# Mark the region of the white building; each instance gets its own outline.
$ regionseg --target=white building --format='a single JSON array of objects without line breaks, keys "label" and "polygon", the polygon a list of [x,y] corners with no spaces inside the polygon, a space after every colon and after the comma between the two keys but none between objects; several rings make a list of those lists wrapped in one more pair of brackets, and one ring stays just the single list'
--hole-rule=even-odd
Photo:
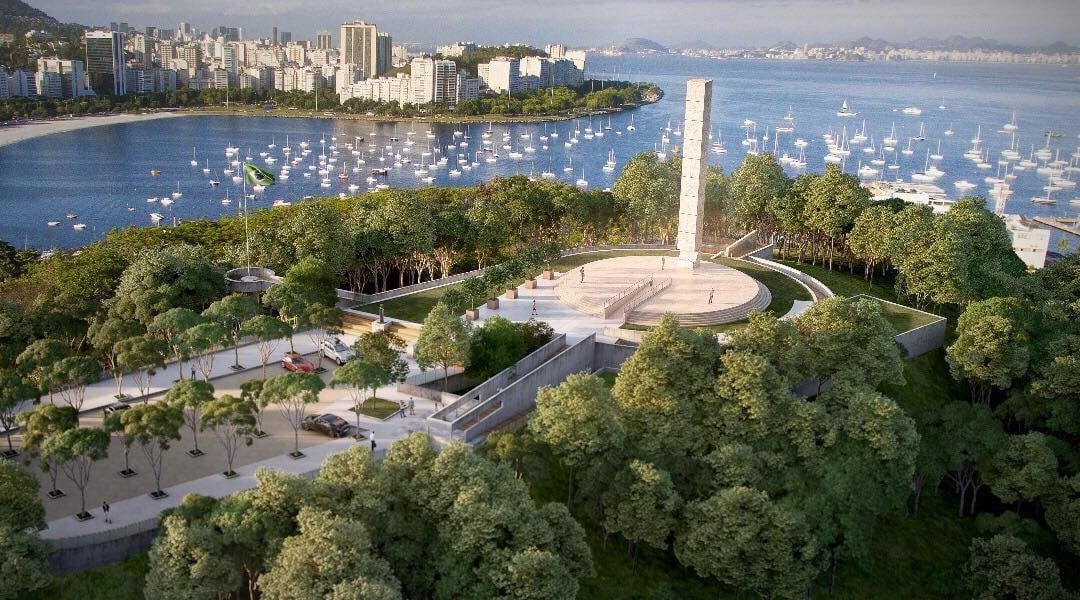
[{"label": "white building", "polygon": [[438,60],[428,57],[419,57],[413,59],[410,64],[411,68],[413,103],[418,104],[438,103],[452,105],[457,103],[459,99],[458,82],[458,70],[455,62],[447,60]]},{"label": "white building", "polygon": [[354,83],[346,88],[346,93],[340,97],[342,101],[353,98],[383,102],[397,101],[400,105],[412,104],[414,100],[412,85],[413,78],[400,72],[396,77],[367,79]]},{"label": "white building", "polygon": [[1002,215],[1012,242],[1012,246],[1018,257],[1026,264],[1029,269],[1040,269],[1044,267],[1050,240],[1050,230],[1038,227],[1032,222],[1019,215],[1006,214]]},{"label": "white building", "polygon": [[50,98],[68,97],[72,98],[87,95],[85,69],[82,61],[74,60],[65,60],[57,58],[40,58],[38,62],[38,71],[35,79],[38,95]]},{"label": "white building", "polygon": [[498,93],[506,92],[517,93],[521,91],[520,75],[520,62],[517,58],[497,57],[489,62],[478,65],[478,75],[483,85],[493,92]]},{"label": "white building", "polygon": [[473,42],[457,42],[459,43],[437,46],[436,53],[446,57],[459,57],[466,53],[475,51],[477,49],[477,45]]}]

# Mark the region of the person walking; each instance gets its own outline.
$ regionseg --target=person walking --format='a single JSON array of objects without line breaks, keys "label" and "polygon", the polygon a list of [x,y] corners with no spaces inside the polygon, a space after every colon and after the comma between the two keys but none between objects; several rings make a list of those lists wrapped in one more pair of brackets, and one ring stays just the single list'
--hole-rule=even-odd
[{"label": "person walking", "polygon": [[374,432],[371,432],[370,437],[370,442],[371,452],[374,453],[376,449],[377,446]]},{"label": "person walking", "polygon": [[661,270],[663,271],[665,268],[665,263],[666,257],[662,256],[661,257]]},{"label": "person walking", "polygon": [[110,524],[112,523],[110,515],[110,506],[108,502],[104,501],[102,505],[102,509],[104,517],[104,522]]},{"label": "person walking", "polygon": [[413,398],[410,397],[408,403],[408,407],[410,416],[415,416],[415,406]]},{"label": "person walking", "polygon": [[583,283],[585,276],[585,271],[584,266],[581,266],[579,270],[580,276],[580,282]]},{"label": "person walking", "polygon": [[195,382],[196,376],[196,369],[194,365],[191,368],[191,380]]},{"label": "person walking", "polygon": [[710,289],[708,296],[708,304],[713,304],[715,290],[714,289]]},{"label": "person walking", "polygon": [[406,409],[406,405],[404,401],[400,401],[399,404],[400,409],[399,414],[400,414],[400,418],[404,418],[406,415],[405,416]]},{"label": "person walking", "polygon": [[538,314],[537,308],[537,304],[535,299],[534,298],[531,302],[531,316],[537,316]]}]

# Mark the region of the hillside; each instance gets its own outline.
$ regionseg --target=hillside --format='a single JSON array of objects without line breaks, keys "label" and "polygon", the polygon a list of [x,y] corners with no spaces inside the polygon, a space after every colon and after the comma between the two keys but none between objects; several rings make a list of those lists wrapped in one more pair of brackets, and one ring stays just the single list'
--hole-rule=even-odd
[{"label": "hillside", "polygon": [[85,29],[80,25],[62,23],[44,12],[33,7],[20,0],[0,0],[0,33],[9,33],[21,35],[31,30],[43,30],[53,33],[65,34],[75,30]]}]

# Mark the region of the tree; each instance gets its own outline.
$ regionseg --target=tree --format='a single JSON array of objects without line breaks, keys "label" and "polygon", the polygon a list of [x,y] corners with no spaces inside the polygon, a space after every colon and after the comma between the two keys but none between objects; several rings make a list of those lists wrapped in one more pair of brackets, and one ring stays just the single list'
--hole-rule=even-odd
[{"label": "tree", "polygon": [[329,597],[338,585],[358,585],[380,590],[379,597],[400,597],[399,584],[387,562],[376,554],[374,545],[365,527],[360,523],[325,512],[305,508],[296,516],[300,531],[298,535],[286,539],[269,570],[259,580],[259,588],[266,600],[320,600]]},{"label": "tree", "polygon": [[561,384],[554,388],[544,387],[537,391],[536,409],[529,421],[529,430],[539,439],[549,444],[555,453],[570,470],[568,485],[567,506],[571,505],[574,470],[588,465],[601,456],[616,454],[622,450],[626,434],[618,417],[618,409],[615,402],[603,381],[594,375],[572,374]]},{"label": "tree", "polygon": [[257,341],[256,343],[262,363],[262,378],[266,379],[266,367],[270,356],[275,350],[280,339],[292,335],[292,328],[286,323],[280,319],[265,315],[259,315],[245,322],[241,329],[242,335],[254,337]]},{"label": "tree", "polygon": [[965,568],[965,576],[974,599],[985,600],[1000,598],[1014,598],[1018,600],[1042,600],[1063,599],[1068,597],[1062,586],[1058,569],[1052,560],[1040,557],[1030,550],[1025,542],[1010,535],[996,535],[992,538],[974,538],[970,548],[971,556]]},{"label": "tree", "polygon": [[627,216],[641,228],[639,236],[642,242],[653,238],[656,234],[662,243],[667,243],[671,239],[674,229],[673,225],[677,214],[680,183],[681,160],[675,160],[660,162],[654,152],[640,153],[631,158],[616,181],[612,189],[615,198],[625,204]]},{"label": "tree", "polygon": [[826,165],[825,174],[814,179],[806,191],[806,200],[804,211],[806,225],[823,239],[828,241],[829,257],[829,269],[832,269],[833,259],[838,241],[843,242],[843,237],[852,227],[856,219],[869,205],[869,191],[862,187],[857,177],[844,173],[835,165]]},{"label": "tree", "polygon": [[49,565],[49,557],[52,552],[50,545],[39,538],[37,534],[29,531],[16,529],[5,525],[0,527],[0,600],[15,600],[25,597],[29,593],[49,585],[52,577]]},{"label": "tree", "polygon": [[435,366],[443,368],[444,374],[443,391],[447,390],[448,371],[449,367],[458,364],[467,367],[470,335],[470,327],[459,318],[453,315],[444,304],[437,303],[425,319],[414,352],[415,359],[422,370]]},{"label": "tree", "polygon": [[400,337],[388,331],[383,330],[369,332],[359,336],[353,346],[354,353],[366,362],[385,370],[390,376],[390,382],[403,382],[408,375],[409,369],[408,362],[401,356],[406,348],[406,342]]},{"label": "tree", "polygon": [[242,443],[249,446],[253,443],[253,437],[257,431],[255,414],[256,408],[253,401],[227,394],[206,403],[200,422],[200,429],[211,428],[222,444],[225,452],[227,467],[223,474],[228,477],[235,475],[233,465],[236,453]]},{"label": "tree", "polygon": [[636,565],[636,546],[639,541],[662,551],[667,548],[667,538],[675,526],[681,499],[668,474],[649,463],[635,459],[630,461],[624,469],[615,477],[609,493],[605,495],[604,530],[621,534],[628,541],[628,553],[632,551]]},{"label": "tree", "polygon": [[299,447],[298,433],[305,414],[307,405],[318,402],[318,394],[326,386],[316,374],[295,372],[283,374],[266,380],[263,385],[260,397],[261,402],[277,404],[281,406],[282,416],[294,430],[294,450],[291,456],[302,456]]},{"label": "tree", "polygon": [[183,333],[199,324],[206,322],[204,318],[189,308],[177,307],[157,315],[152,319],[147,328],[150,333],[159,333],[166,342],[176,361],[179,374],[178,378],[182,380],[184,376],[181,362],[188,357],[188,350]]},{"label": "tree", "polygon": [[983,477],[1006,441],[999,423],[987,408],[981,405],[968,405],[961,402],[950,402],[938,409],[928,422],[928,427],[934,429],[932,436],[941,442],[945,458],[946,476],[953,482],[959,499],[958,516],[963,517],[969,491],[971,494],[970,510],[973,514],[975,502],[979,490],[985,483]]},{"label": "tree", "polygon": [[192,360],[204,378],[207,382],[211,373],[216,355],[215,350],[228,341],[229,337],[228,331],[219,324],[211,322],[197,324],[184,332],[181,336],[183,344],[191,354]]},{"label": "tree", "polygon": [[118,360],[117,344],[121,341],[140,334],[142,326],[136,321],[119,318],[113,315],[105,316],[98,315],[90,324],[88,332],[88,341],[105,361],[117,384],[117,392],[116,397],[119,401],[125,397],[122,390],[124,370]]},{"label": "tree", "polygon": [[989,406],[993,388],[1008,389],[1014,380],[1023,377],[1028,371],[1030,337],[1024,318],[1025,309],[1017,298],[996,298],[970,304],[958,320],[956,341],[947,348],[947,358],[952,376],[959,380],[967,379],[971,388],[972,401]]},{"label": "tree", "polygon": [[847,239],[848,244],[854,254],[864,261],[864,278],[868,281],[872,281],[874,269],[879,264],[883,264],[891,256],[890,235],[895,225],[894,213],[887,206],[878,204],[867,208],[855,218],[852,229]]},{"label": "tree", "polygon": [[225,291],[224,271],[213,263],[204,248],[183,244],[174,244],[161,248],[152,248],[144,250],[123,270],[110,309],[117,317],[136,320],[148,326],[156,317],[174,308],[186,308],[192,311],[201,311],[223,295]]},{"label": "tree", "polygon": [[527,354],[526,342],[519,327],[503,317],[494,316],[487,319],[482,326],[473,330],[469,348],[469,363],[472,370],[477,371],[484,379],[512,366]]},{"label": "tree", "polygon": [[22,426],[23,444],[25,449],[40,459],[42,470],[50,474],[51,488],[48,493],[50,497],[59,497],[65,495],[57,487],[57,477],[60,472],[54,456],[44,453],[44,445],[49,438],[62,432],[77,427],[78,419],[78,412],[70,406],[59,407],[54,405],[40,405],[32,411],[20,413],[17,419]]},{"label": "tree", "polygon": [[257,302],[247,295],[233,293],[214,302],[203,312],[202,316],[213,321],[226,328],[234,349],[234,368],[240,368],[238,356],[238,347],[244,324],[250,319],[260,314],[261,310]]},{"label": "tree", "polygon": [[281,282],[272,286],[263,294],[263,304],[271,308],[278,313],[281,318],[295,328],[299,327],[302,315],[309,305],[314,304],[311,294],[298,283]]},{"label": "tree", "polygon": [[103,427],[106,432],[113,436],[117,437],[122,449],[125,463],[124,468],[118,473],[123,477],[132,477],[138,473],[130,467],[130,453],[132,446],[136,441],[134,437],[130,435],[123,423],[121,417],[124,411],[114,411],[105,415],[103,422]]},{"label": "tree", "polygon": [[758,156],[748,155],[731,176],[731,195],[734,205],[734,212],[736,217],[746,230],[756,229],[762,237],[771,236],[774,225],[773,218],[768,209],[769,204],[786,195],[791,185],[791,180],[787,178],[778,162],[772,154],[764,153]]},{"label": "tree", "polygon": [[684,529],[676,537],[675,554],[683,564],[690,566],[701,576],[712,576],[737,589],[752,590],[764,597],[798,597],[804,595],[808,585],[820,570],[820,547],[810,534],[802,515],[780,507],[762,491],[745,487],[730,487],[704,500],[693,502],[687,506]]},{"label": "tree", "polygon": [[8,442],[8,450],[3,453],[4,457],[11,458],[19,455],[12,443],[11,435],[16,424],[20,405],[24,399],[34,396],[34,390],[26,384],[17,371],[0,371],[0,424],[3,428]]},{"label": "tree", "polygon": [[333,307],[337,305],[337,278],[334,271],[329,264],[322,260],[309,256],[305,256],[286,270],[283,282],[289,284],[293,284],[305,292],[311,304],[320,304],[324,306]]},{"label": "tree", "polygon": [[82,518],[89,518],[90,514],[86,512],[85,491],[90,479],[93,463],[108,456],[109,435],[104,429],[80,427],[58,432],[47,437],[42,448],[43,456],[59,467],[68,479],[76,486],[80,493],[80,511],[76,516]]},{"label": "tree", "polygon": [[987,481],[995,495],[1005,503],[1018,503],[1022,500],[1033,501],[1050,495],[1057,490],[1058,459],[1048,444],[1048,436],[1039,432],[1030,432],[1023,435],[1006,435],[1004,448],[995,455],[986,474]]},{"label": "tree", "polygon": [[719,370],[721,350],[714,335],[704,332],[680,328],[673,315],[665,315],[657,326],[645,334],[637,350],[622,366],[612,392],[620,407],[620,419],[632,444],[641,453],[640,457],[666,470],[677,480],[692,474],[681,470],[692,468],[684,462],[676,469],[677,457],[698,454],[705,447],[701,427],[704,410],[701,399],[710,396]]},{"label": "tree", "polygon": [[[162,600],[186,600],[196,598],[219,598],[230,597],[242,584],[243,577],[236,558],[230,555],[225,536],[210,523],[202,522],[191,522],[179,514],[172,514],[162,518],[161,531],[154,541],[149,553],[149,568],[144,592],[147,598],[156,598]],[[190,495],[183,500],[185,504],[195,495]],[[185,510],[183,503],[179,510]]]},{"label": "tree", "polygon": [[140,395],[145,396],[149,394],[152,377],[155,373],[155,368],[163,367],[169,347],[163,339],[147,335],[139,335],[122,340],[114,346],[118,369],[129,371],[139,387]]},{"label": "tree", "polygon": [[165,401],[173,404],[181,409],[184,421],[193,434],[193,449],[187,453],[195,458],[205,453],[198,448],[198,432],[201,428],[201,417],[204,406],[214,400],[214,387],[206,381],[188,380],[182,380],[173,385],[165,395]]},{"label": "tree", "polygon": [[882,315],[880,305],[876,300],[865,298],[847,299],[835,297],[815,303],[793,320],[810,353],[812,375],[818,382],[818,390],[829,378],[836,384],[847,382],[858,384],[865,383],[875,388],[880,383],[903,383],[900,349],[894,338],[893,328]]},{"label": "tree", "polygon": [[81,410],[85,397],[86,384],[98,381],[101,372],[101,368],[97,361],[87,356],[71,356],[55,362],[45,369],[45,375],[58,389],[59,394],[66,404],[74,408],[77,412]]},{"label": "tree", "polygon": [[391,382],[391,376],[387,371],[364,360],[352,360],[336,370],[330,382],[331,386],[343,385],[350,386],[352,390],[351,397],[357,421],[357,436],[360,432],[360,414],[364,399],[361,390],[372,389],[371,399],[374,399],[378,388]]},{"label": "tree", "polygon": [[170,447],[172,441],[181,440],[180,429],[184,422],[182,407],[171,402],[155,402],[131,406],[129,410],[121,411],[121,420],[126,434],[138,442],[154,475],[156,489],[151,495],[157,498],[163,497],[167,494],[161,488],[161,477],[164,455]]},{"label": "tree", "polygon": [[0,495],[4,500],[0,505],[0,524],[14,531],[43,528],[45,524],[45,510],[38,496],[40,485],[37,478],[28,473],[14,461],[6,460],[0,462]]},{"label": "tree", "polygon": [[50,392],[50,397],[54,386],[48,377],[48,367],[70,355],[70,349],[59,341],[49,338],[44,338],[33,342],[22,351],[15,360],[19,373],[23,375],[28,383],[32,383],[36,387],[38,399],[44,392]]},{"label": "tree", "polygon": [[[308,334],[315,347],[319,348],[325,340],[342,332],[343,320],[343,314],[342,310],[333,305],[329,306],[317,303],[308,306],[300,320],[304,326],[309,327]],[[318,354],[318,367],[322,369],[321,364],[324,357],[321,350]]]}]

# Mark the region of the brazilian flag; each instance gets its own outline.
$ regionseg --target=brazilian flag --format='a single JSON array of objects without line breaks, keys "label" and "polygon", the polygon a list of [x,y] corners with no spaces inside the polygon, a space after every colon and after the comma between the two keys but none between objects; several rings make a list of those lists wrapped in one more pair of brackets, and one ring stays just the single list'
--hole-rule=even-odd
[{"label": "brazilian flag", "polygon": [[276,178],[270,171],[266,169],[251,163],[244,163],[244,172],[246,180],[249,185],[261,185],[266,186],[276,184]]}]

